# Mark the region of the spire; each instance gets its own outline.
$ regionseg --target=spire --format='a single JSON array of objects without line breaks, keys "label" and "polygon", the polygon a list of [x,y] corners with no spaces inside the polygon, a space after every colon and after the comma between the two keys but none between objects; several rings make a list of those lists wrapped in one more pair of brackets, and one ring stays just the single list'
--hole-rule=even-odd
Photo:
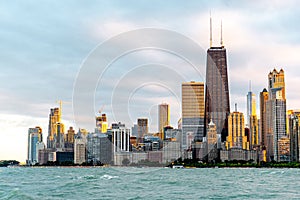
[{"label": "spire", "polygon": [[237,112],[237,103],[235,103],[235,112]]},{"label": "spire", "polygon": [[220,41],[221,47],[224,47],[222,33],[222,19],[221,22],[221,37]]},{"label": "spire", "polygon": [[210,47],[212,47],[212,23],[211,10],[210,13]]}]

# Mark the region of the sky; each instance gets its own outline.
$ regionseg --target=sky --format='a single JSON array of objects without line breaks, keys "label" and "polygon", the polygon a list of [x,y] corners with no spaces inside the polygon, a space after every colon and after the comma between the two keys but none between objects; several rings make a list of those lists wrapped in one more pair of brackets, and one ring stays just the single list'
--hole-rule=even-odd
[{"label": "sky", "polygon": [[[180,91],[181,81],[205,81],[205,73],[206,51],[209,46],[209,23],[210,11],[213,21],[213,44],[218,47],[220,40],[220,23],[222,19],[224,44],[227,50],[227,60],[230,91],[230,103],[232,111],[236,102],[240,111],[246,114],[246,95],[249,89],[249,80],[251,80],[252,90],[257,96],[267,86],[267,75],[272,69],[285,69],[287,109],[300,109],[300,95],[298,86],[300,82],[300,25],[298,21],[300,14],[297,1],[264,1],[198,1],[160,0],[92,1],[66,1],[0,1],[0,128],[0,159],[14,159],[25,162],[27,153],[27,138],[28,128],[38,126],[42,127],[45,142],[48,132],[48,117],[50,108],[58,107],[57,100],[63,100],[63,121],[66,127],[85,128],[93,132],[93,127],[86,120],[90,120],[102,107],[102,112],[107,113],[109,123],[120,121],[131,127],[138,117],[147,117],[150,121],[150,131],[157,132],[157,104],[170,103],[171,123],[175,128],[181,112]],[[88,116],[78,116],[73,103],[74,89],[83,70],[94,57],[106,55],[96,54],[107,42],[114,45],[114,49],[104,49],[104,54],[133,44],[141,38],[131,38],[122,43],[115,42],[119,35],[121,37],[130,31],[151,28],[168,31],[187,38],[202,49],[198,57],[201,62],[196,69],[179,56],[160,49],[142,48],[119,57],[108,66],[99,66],[98,70],[106,68],[93,86],[93,113]],[[177,41],[172,41],[170,48],[181,48]],[[90,80],[88,75],[79,83],[88,85]],[[166,38],[158,34],[157,40],[164,44]],[[191,48],[187,55],[193,54]],[[85,96],[84,91],[81,96]]]}]

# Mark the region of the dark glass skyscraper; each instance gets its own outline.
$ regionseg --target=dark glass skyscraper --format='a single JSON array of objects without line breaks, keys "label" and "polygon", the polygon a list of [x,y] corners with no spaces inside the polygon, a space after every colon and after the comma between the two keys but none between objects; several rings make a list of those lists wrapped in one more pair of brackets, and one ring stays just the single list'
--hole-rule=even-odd
[{"label": "dark glass skyscraper", "polygon": [[228,134],[228,122],[227,120],[230,113],[229,90],[228,83],[227,65],[226,50],[223,45],[220,47],[210,47],[207,51],[207,59],[206,76],[205,99],[205,134],[208,125],[211,119],[216,124],[217,128],[217,133],[221,133],[222,141],[225,141]]},{"label": "dark glass skyscraper", "polygon": [[207,51],[206,81],[205,92],[205,135],[208,125],[212,119],[217,127],[217,133],[220,134],[221,132],[221,137],[222,141],[225,141],[228,134],[228,116],[230,113],[229,90],[228,83],[227,65],[227,61],[226,50],[223,44],[222,35],[222,23],[221,26],[221,43],[220,47],[212,47],[212,22],[210,18],[210,47]]}]

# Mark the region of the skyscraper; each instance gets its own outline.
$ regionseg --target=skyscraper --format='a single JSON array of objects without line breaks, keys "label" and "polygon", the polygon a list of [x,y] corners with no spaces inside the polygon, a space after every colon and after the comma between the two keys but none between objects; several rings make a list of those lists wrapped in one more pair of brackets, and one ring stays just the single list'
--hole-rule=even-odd
[{"label": "skyscraper", "polygon": [[[99,133],[89,133],[87,137],[87,147],[86,145],[87,151],[87,160],[89,163],[98,164],[102,163],[103,164],[111,164],[112,160],[112,144],[107,134]],[[83,146],[79,146],[79,147],[83,149]]]},{"label": "skyscraper", "polygon": [[43,144],[42,146],[38,144],[42,144],[42,130],[40,127],[36,127],[34,128],[29,128],[28,131],[28,146],[27,163],[29,165],[33,165],[37,163],[38,161],[38,152],[39,148],[43,147]]},{"label": "skyscraper", "polygon": [[164,128],[165,126],[169,126],[170,124],[170,109],[169,104],[163,103],[158,106],[158,112],[159,110],[158,115],[159,115],[158,117],[159,119],[158,130],[161,135],[161,139],[164,139]]},{"label": "skyscraper", "polygon": [[107,132],[108,124],[106,114],[102,114],[101,116],[97,116],[96,119],[96,128],[99,133],[105,133]]},{"label": "skyscraper", "polygon": [[256,146],[259,145],[259,140],[258,125],[258,121],[256,113],[256,100],[255,95],[251,90],[251,84],[250,82],[249,91],[247,95],[247,124],[249,128],[250,133],[249,137],[250,143],[250,147],[251,149]]},{"label": "skyscraper", "polygon": [[300,117],[300,111],[289,110],[288,113],[289,126],[290,140],[290,161],[295,162],[299,162],[300,160],[300,123],[299,125]]},{"label": "skyscraper", "polygon": [[242,149],[249,150],[249,142],[247,141],[247,137],[245,134],[244,117],[243,113],[235,111],[235,112],[230,113],[229,117],[228,118],[228,134],[226,143],[226,147],[227,149],[234,148],[238,148]]},{"label": "skyscraper", "polygon": [[258,120],[256,115],[251,115],[250,118],[250,122],[249,126],[250,132],[250,138],[249,136],[250,142],[250,147],[251,149],[257,147],[259,144],[259,133]]},{"label": "skyscraper", "polygon": [[86,148],[87,140],[85,135],[81,134],[77,134],[74,139],[74,163],[77,164],[83,164],[81,163],[86,162]]},{"label": "skyscraper", "polygon": [[[63,142],[64,126],[61,122],[61,112],[59,108],[52,108],[50,109],[49,120],[48,131],[47,144],[47,148],[57,148],[57,146],[61,146],[62,140]],[[56,145],[57,142],[61,144]]]},{"label": "skyscraper", "polygon": [[194,138],[195,141],[202,141],[204,136],[204,83],[202,82],[195,82],[194,81],[190,82],[182,83],[182,120],[183,142],[183,148],[189,148],[187,145],[187,135],[188,135],[192,134]]},{"label": "skyscraper", "polygon": [[217,47],[212,47],[212,21],[210,18],[210,47],[207,51],[206,79],[205,94],[205,134],[209,123],[212,120],[217,127],[218,134],[222,133],[221,134],[222,141],[225,141],[226,139],[228,128],[228,123],[227,119],[230,112],[229,91],[228,82],[227,65],[227,61],[226,50],[223,44],[222,35],[222,25],[221,28],[221,46]]},{"label": "skyscraper", "polygon": [[247,95],[247,123],[249,127],[250,125],[250,120],[251,116],[256,116],[256,99],[255,95],[251,90],[251,85],[250,85],[248,94]]},{"label": "skyscraper", "polygon": [[67,130],[67,134],[63,135],[65,136],[64,141],[65,145],[65,148],[74,148],[74,143],[75,129],[74,131],[73,127],[69,127],[68,132]]},{"label": "skyscraper", "polygon": [[261,93],[260,91],[260,133],[261,145],[264,146],[266,145],[267,137],[267,120],[266,107],[266,103],[268,99],[268,93],[265,87]]},{"label": "skyscraper", "polygon": [[285,141],[285,137],[287,137],[286,124],[286,110],[285,87],[284,72],[282,68],[279,72],[275,69],[269,73],[268,77],[269,89],[269,95],[268,100],[266,104],[267,112],[267,133],[269,138],[267,142],[267,152],[268,156],[271,160],[280,161],[286,161],[287,157],[288,156],[279,154],[284,151],[279,151],[279,141],[282,148],[282,144],[287,144]]},{"label": "skyscraper", "polygon": [[138,135],[137,139],[138,143],[141,143],[143,139],[143,138],[148,132],[148,119],[146,118],[139,118],[137,119],[138,131]]}]

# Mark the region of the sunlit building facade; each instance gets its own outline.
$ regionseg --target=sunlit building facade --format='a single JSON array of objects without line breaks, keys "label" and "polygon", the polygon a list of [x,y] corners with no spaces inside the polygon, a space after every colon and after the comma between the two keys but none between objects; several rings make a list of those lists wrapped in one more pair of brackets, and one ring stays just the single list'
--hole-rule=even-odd
[{"label": "sunlit building facade", "polygon": [[226,142],[226,149],[228,150],[232,148],[237,148],[247,150],[249,150],[249,142],[247,141],[247,137],[245,134],[244,116],[243,113],[235,111],[235,112],[230,113],[229,117],[228,118],[228,134]]},{"label": "sunlit building facade", "polygon": [[284,70],[277,71],[275,68],[273,71],[269,73],[268,77],[269,89],[269,95],[268,100],[266,104],[267,114],[267,133],[269,137],[267,148],[267,152],[269,160],[282,161],[287,161],[287,156],[279,154],[284,151],[279,151],[279,139],[288,137],[287,133],[286,114],[286,108],[285,87]]},{"label": "sunlit building facade", "polygon": [[65,124],[61,123],[61,112],[59,108],[52,108],[50,109],[49,120],[48,131],[47,144],[47,148],[63,148],[64,130],[64,125]]},{"label": "sunlit building facade", "polygon": [[300,111],[289,110],[288,113],[289,132],[290,140],[290,161],[297,162],[299,162],[300,160],[300,123],[299,125],[300,117]]},{"label": "sunlit building facade", "polygon": [[189,148],[187,140],[187,135],[191,135],[192,134],[194,140],[197,141],[202,141],[204,136],[204,83],[202,82],[197,82],[191,81],[193,82],[188,82],[182,83],[182,124],[183,142],[182,146],[184,149]]},{"label": "sunlit building facade", "polygon": [[165,137],[164,134],[164,127],[165,127],[170,125],[170,108],[169,104],[163,103],[164,104],[159,104],[158,109],[158,122],[159,120],[158,127],[158,131],[161,135],[161,136],[162,141]]},{"label": "sunlit building facade", "polygon": [[98,132],[101,133],[106,133],[108,128],[108,124],[106,114],[102,114],[101,116],[97,116],[96,119],[96,127]]},{"label": "sunlit building facade", "polygon": [[268,96],[269,96],[268,92],[265,87],[261,93],[260,91],[260,125],[259,123],[260,129],[260,141],[262,146],[264,147],[266,146],[267,136],[268,131],[267,128],[267,115],[266,104],[268,100]]}]

